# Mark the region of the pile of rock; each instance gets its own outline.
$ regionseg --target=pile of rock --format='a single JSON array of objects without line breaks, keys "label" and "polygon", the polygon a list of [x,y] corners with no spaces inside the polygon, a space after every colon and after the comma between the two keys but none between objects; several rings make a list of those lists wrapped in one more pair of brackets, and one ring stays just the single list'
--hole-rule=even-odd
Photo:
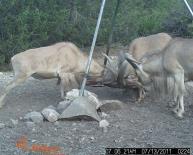
[{"label": "pile of rock", "polygon": [[[84,97],[80,97],[79,94],[79,90],[77,89],[73,89],[73,90],[67,93],[66,96],[65,100],[61,102],[55,107],[51,105],[45,108],[40,112],[38,112],[34,111],[29,113],[24,116],[24,120],[25,120],[29,123],[27,124],[34,123],[39,123],[44,121],[42,120],[46,120],[50,122],[55,122],[60,119],[70,118],[80,116],[78,117],[84,116],[88,116],[93,118],[98,121],[99,121],[99,127],[103,128],[105,132],[106,130],[107,132],[107,126],[108,128],[109,124],[106,119],[105,121],[104,119],[102,120],[97,111],[103,104],[99,101],[96,94],[90,92],[85,90],[84,95]],[[101,113],[104,114],[100,116],[104,117],[102,116],[106,117],[105,113]]]}]

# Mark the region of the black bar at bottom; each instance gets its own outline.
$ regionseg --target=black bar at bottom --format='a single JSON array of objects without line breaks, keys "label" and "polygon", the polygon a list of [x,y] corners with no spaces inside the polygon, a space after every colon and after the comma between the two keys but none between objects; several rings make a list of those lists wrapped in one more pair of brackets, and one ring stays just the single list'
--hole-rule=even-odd
[{"label": "black bar at bottom", "polygon": [[191,151],[190,148],[106,148],[106,154],[104,155],[190,155]]}]

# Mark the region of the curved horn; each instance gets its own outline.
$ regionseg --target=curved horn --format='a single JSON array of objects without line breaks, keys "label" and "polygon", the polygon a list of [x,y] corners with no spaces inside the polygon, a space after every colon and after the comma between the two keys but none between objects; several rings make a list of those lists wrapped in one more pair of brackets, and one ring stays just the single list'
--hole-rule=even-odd
[{"label": "curved horn", "polygon": [[128,53],[125,53],[125,58],[128,59],[133,62],[138,64],[142,64],[140,62],[135,59],[134,59],[132,55]]},{"label": "curved horn", "polygon": [[[116,69],[114,64],[113,64],[113,61],[112,58],[109,57],[108,55],[106,55],[105,53],[102,53],[102,54],[107,60],[109,62],[110,67],[108,67],[106,66],[107,68],[109,68],[110,70],[113,70],[114,73],[114,70]],[[111,68],[110,68],[111,67]]]},{"label": "curved horn", "polygon": [[112,60],[109,56],[104,53],[101,54],[109,61],[110,65],[112,65]]},{"label": "curved horn", "polygon": [[109,70],[109,71],[113,73],[115,80],[117,78],[118,74],[118,68],[117,63],[116,63],[111,59],[113,58],[111,58],[104,53],[101,54],[105,57],[106,57],[109,63],[109,65],[106,65],[105,68]]}]

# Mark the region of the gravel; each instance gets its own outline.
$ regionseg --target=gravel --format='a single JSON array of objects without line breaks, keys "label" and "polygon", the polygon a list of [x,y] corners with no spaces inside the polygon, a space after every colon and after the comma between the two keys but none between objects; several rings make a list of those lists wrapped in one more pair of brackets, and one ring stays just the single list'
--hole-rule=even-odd
[{"label": "gravel", "polygon": [[[108,132],[104,132],[99,126],[97,121],[82,119],[78,118],[71,120],[60,120],[56,123],[51,123],[46,121],[37,124],[27,121],[28,122],[22,121],[21,117],[28,113],[30,109],[33,111],[40,111],[44,108],[50,105],[57,107],[57,104],[61,101],[59,88],[56,84],[58,80],[43,80],[41,81],[30,78],[23,84],[13,89],[7,96],[5,100],[6,105],[0,110],[0,155],[23,155],[34,154],[16,147],[16,142],[23,136],[27,137],[28,146],[31,147],[33,139],[34,144],[50,146],[57,146],[61,148],[60,154],[81,155],[100,155],[105,154],[105,148],[108,147],[189,147],[193,150],[193,106],[192,102],[193,98],[193,88],[190,87],[188,93],[185,97],[185,110],[186,112],[182,120],[177,119],[168,106],[169,99],[165,98],[158,99],[150,97],[150,93],[141,104],[134,103],[133,97],[130,93],[126,94],[121,90],[104,87],[100,88],[92,87],[94,88],[88,87],[88,90],[97,94],[99,99],[104,100],[118,100],[123,103],[124,108],[105,109],[105,113],[109,116],[105,118],[109,123]],[[2,90],[9,81],[14,78],[12,73],[3,73],[0,77],[0,90]],[[18,120],[18,124],[13,128],[11,128],[6,125],[11,119]]]}]

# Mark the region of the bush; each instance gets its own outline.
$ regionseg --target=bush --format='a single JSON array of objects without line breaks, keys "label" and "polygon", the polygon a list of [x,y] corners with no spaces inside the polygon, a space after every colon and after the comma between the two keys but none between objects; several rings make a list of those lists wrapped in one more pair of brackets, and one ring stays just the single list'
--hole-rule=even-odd
[{"label": "bush", "polygon": [[[92,41],[93,36],[100,7],[100,1],[86,0],[42,0],[7,0],[5,1],[1,1],[0,6],[0,47],[1,63],[9,63],[10,57],[19,52],[32,48],[44,46],[62,41],[71,41],[79,46],[79,47],[90,46]],[[182,0],[128,0],[122,1],[121,2],[116,21],[114,36],[114,42],[118,42],[128,44],[133,39],[140,36],[148,35],[164,31],[177,34],[180,36],[193,36],[193,25],[191,17]],[[116,5],[116,0],[109,0],[106,4],[97,42],[97,44],[106,44],[109,36],[111,19],[113,13]]]},{"label": "bush", "polygon": [[5,62],[5,56],[4,55],[0,55],[0,65],[4,64]]}]

